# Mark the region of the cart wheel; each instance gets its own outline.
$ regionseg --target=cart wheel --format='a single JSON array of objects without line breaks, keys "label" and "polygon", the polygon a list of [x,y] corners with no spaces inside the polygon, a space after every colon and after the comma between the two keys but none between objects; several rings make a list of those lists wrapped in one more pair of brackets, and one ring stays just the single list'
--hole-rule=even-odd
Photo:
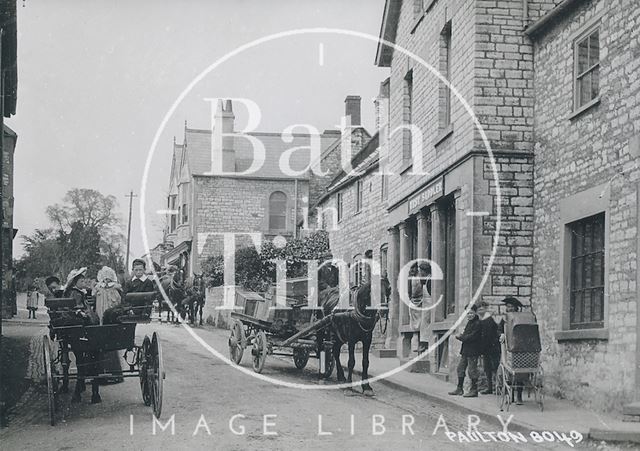
[{"label": "cart wheel", "polygon": [[293,357],[294,363],[297,368],[301,370],[305,368],[308,362],[309,356],[309,351],[303,348],[293,348]]},{"label": "cart wheel", "polygon": [[257,332],[255,337],[253,341],[253,347],[252,351],[253,357],[253,368],[256,373],[261,373],[263,369],[267,354],[268,350],[268,346],[266,334],[264,331],[261,330]]},{"label": "cart wheel", "polygon": [[51,356],[51,341],[48,335],[43,335],[43,356],[45,373],[47,384],[48,408],[51,427],[55,425],[55,413],[57,398],[57,381],[54,376],[54,368]]},{"label": "cart wheel", "polygon": [[534,398],[539,407],[541,411],[544,411],[544,372],[542,367],[540,366],[537,371],[534,375],[533,382],[534,394]]},{"label": "cart wheel", "polygon": [[152,403],[152,399],[149,385],[148,372],[149,362],[148,358],[151,341],[148,336],[145,335],[142,346],[138,350],[137,360],[139,367],[139,379],[144,405],[149,407]]},{"label": "cart wheel", "polygon": [[150,382],[153,412],[155,417],[160,418],[162,407],[163,385],[163,381],[165,377],[162,354],[162,349],[158,334],[155,331],[152,336],[149,357],[148,378]]},{"label": "cart wheel", "polygon": [[335,366],[335,361],[331,350],[326,350],[325,353],[326,362],[325,366],[325,370],[324,372],[320,372],[320,378],[323,379],[328,379],[331,377],[333,370]]},{"label": "cart wheel", "polygon": [[242,323],[238,321],[234,321],[231,327],[231,334],[228,341],[230,358],[235,364],[240,364],[243,356],[244,347],[246,340]]}]

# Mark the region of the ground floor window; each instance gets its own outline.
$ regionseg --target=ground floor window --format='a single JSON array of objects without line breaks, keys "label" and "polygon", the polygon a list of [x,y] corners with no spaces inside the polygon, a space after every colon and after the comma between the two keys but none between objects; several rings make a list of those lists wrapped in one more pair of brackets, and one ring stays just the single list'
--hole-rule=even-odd
[{"label": "ground floor window", "polygon": [[604,328],[604,285],[605,263],[605,213],[600,213],[568,224],[571,240],[570,269],[570,329]]},{"label": "ground floor window", "polygon": [[446,372],[448,365],[448,356],[449,342],[448,338],[443,339],[444,334],[438,334],[437,339],[439,343],[436,350],[436,372]]}]

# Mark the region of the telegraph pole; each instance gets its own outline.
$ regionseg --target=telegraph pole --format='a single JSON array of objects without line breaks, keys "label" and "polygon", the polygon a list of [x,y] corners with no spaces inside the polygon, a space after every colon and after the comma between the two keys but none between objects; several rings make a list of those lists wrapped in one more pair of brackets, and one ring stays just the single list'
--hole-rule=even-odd
[{"label": "telegraph pole", "polygon": [[133,198],[138,196],[131,191],[130,193],[124,197],[129,197],[129,207],[128,224],[127,243],[127,247],[125,265],[125,271],[128,275],[129,267],[130,242],[131,227],[132,211],[132,206]]}]

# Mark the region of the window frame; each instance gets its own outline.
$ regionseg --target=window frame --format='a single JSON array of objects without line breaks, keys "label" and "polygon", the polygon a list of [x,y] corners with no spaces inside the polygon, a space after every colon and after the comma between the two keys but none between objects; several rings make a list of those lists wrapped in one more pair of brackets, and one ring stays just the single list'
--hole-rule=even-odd
[{"label": "window frame", "polygon": [[343,217],[343,207],[344,203],[343,192],[338,192],[336,196],[336,206],[337,222],[339,223],[342,221]]},{"label": "window frame", "polygon": [[[610,225],[610,183],[604,183],[577,193],[560,200],[559,204],[560,254],[558,263],[560,292],[558,298],[557,310],[559,320],[553,337],[559,342],[582,340],[609,340],[609,275]],[[571,255],[571,232],[568,224],[599,213],[604,213],[604,244],[605,248],[604,261],[604,304],[603,309],[604,327],[589,329],[570,329],[570,270],[569,259]]]},{"label": "window frame", "polygon": [[[282,231],[286,231],[288,222],[288,197],[286,193],[280,190],[272,191],[267,199],[268,209],[267,222],[268,230],[273,232]],[[284,206],[282,215],[275,216],[273,213],[274,209],[272,205],[272,200],[273,196],[281,193],[284,197]],[[284,223],[282,228],[273,226],[272,218],[276,217],[279,218],[284,218]]]},{"label": "window frame", "polygon": [[[600,96],[600,71],[601,35],[600,22],[598,21],[588,24],[572,41],[573,67],[572,81],[573,85],[573,112],[580,112],[599,102]],[[579,68],[579,45],[585,41],[589,42],[591,37],[594,33],[598,33],[598,59],[597,63],[590,65],[587,69],[580,73],[578,72]],[[598,92],[596,96],[591,98],[583,104],[581,101],[580,80],[586,76],[591,76],[595,70],[598,74]],[[590,58],[590,44],[589,44],[587,56],[588,61]]]},{"label": "window frame", "polygon": [[356,180],[355,188],[356,204],[355,213],[357,213],[361,212],[363,207],[364,193],[364,185],[363,180],[360,178]]},{"label": "window frame", "polygon": [[[567,224],[571,252],[567,257],[569,261],[569,330],[604,329],[604,275],[607,269],[605,265],[605,245],[604,241],[605,235],[605,213],[601,212],[577,220]],[[598,309],[602,318],[598,320],[594,319],[593,311],[597,307],[593,295],[600,291],[602,305]],[[601,260],[600,277],[601,282],[595,283],[593,279],[596,266],[596,259]],[[594,242],[597,238],[594,229],[597,224],[601,237],[597,240],[601,243],[602,247],[595,248]],[[589,292],[589,318],[583,318],[587,305],[584,296]],[[578,250],[576,244],[582,238],[582,245]],[[578,322],[575,317],[577,311],[582,320]],[[590,225],[590,235],[588,238],[586,230]],[[583,235],[579,234],[581,228]],[[582,298],[579,302],[578,295]]]},{"label": "window frame", "polygon": [[187,203],[183,203],[182,206],[182,224],[187,224],[189,221],[189,211]]},{"label": "window frame", "polygon": [[403,170],[412,164],[413,157],[412,140],[412,134],[410,128],[412,123],[414,102],[413,69],[409,69],[403,79],[403,100],[402,123],[404,127],[402,129],[402,160]]},{"label": "window frame", "polygon": [[[443,73],[444,77],[451,82],[451,66],[452,32],[452,21],[448,20],[440,32],[440,69]],[[440,131],[447,130],[452,124],[452,91],[450,87],[443,82],[439,80],[439,101],[440,105],[439,124]]]}]

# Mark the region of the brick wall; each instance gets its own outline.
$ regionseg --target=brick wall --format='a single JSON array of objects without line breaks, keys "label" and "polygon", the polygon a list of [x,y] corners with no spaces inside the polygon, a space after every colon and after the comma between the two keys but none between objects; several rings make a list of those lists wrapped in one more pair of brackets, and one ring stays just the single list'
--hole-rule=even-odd
[{"label": "brick wall", "polygon": [[[606,1],[587,1],[553,26],[545,35],[539,37],[535,50],[536,127],[534,264],[533,301],[543,333],[543,353],[546,383],[551,391],[595,409],[619,409],[621,405],[632,399],[637,386],[635,381],[638,282],[637,269],[638,185],[640,174],[637,168],[639,149],[631,143],[632,138],[640,133],[640,80],[637,76],[640,65],[640,10],[634,1]],[[562,229],[560,204],[562,200],[596,186],[608,187],[610,194],[608,217],[610,229],[608,255],[608,314],[605,319],[609,332],[608,340],[591,340],[557,341],[553,332],[560,329],[562,282],[559,278],[562,243],[560,239]],[[577,117],[569,119],[573,104],[572,83],[573,65],[572,42],[576,32],[599,12],[603,12],[600,28],[600,103]],[[600,197],[597,192],[593,196],[593,203]]]}]

